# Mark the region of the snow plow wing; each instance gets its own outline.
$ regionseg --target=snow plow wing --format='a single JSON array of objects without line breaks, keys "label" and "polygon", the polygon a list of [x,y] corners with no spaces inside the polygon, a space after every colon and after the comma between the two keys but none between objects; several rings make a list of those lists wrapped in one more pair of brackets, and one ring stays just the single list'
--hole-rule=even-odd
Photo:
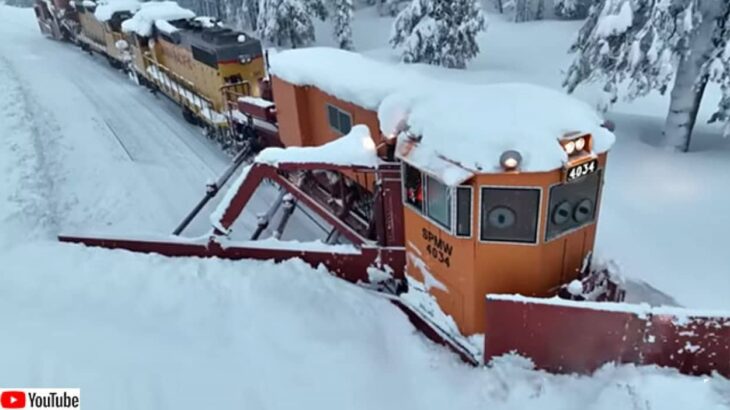
[{"label": "snow plow wing", "polygon": [[141,253],[150,253],[173,257],[214,257],[233,260],[249,259],[268,260],[279,262],[298,257],[315,268],[322,265],[335,275],[351,282],[368,281],[368,268],[380,264],[399,266],[405,263],[403,252],[374,248],[344,249],[340,251],[298,247],[292,248],[290,243],[283,241],[274,241],[270,240],[245,242],[238,244],[223,245],[214,238],[207,242],[191,239],[175,237],[143,238],[107,238],[61,235],[57,238],[62,242],[83,244],[87,246],[125,250]]},{"label": "snow plow wing", "polygon": [[708,312],[696,312],[679,308],[652,308],[647,305],[634,305],[623,303],[587,302],[533,298],[511,295],[488,295],[486,305],[488,322],[499,332],[490,332],[485,338],[485,361],[513,351],[532,359],[538,368],[559,373],[590,373],[607,363],[632,363],[640,365],[654,365],[677,368],[681,373],[692,375],[705,375],[716,371],[726,377],[730,377],[730,314],[719,314]]}]

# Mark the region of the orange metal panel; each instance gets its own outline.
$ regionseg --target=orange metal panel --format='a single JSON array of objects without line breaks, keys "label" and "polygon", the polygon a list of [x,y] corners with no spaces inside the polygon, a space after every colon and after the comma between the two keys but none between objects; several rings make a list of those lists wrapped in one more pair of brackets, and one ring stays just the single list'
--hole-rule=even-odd
[{"label": "orange metal panel", "polygon": [[[483,333],[490,327],[484,306],[486,293],[522,294],[529,296],[547,296],[555,294],[559,286],[577,277],[584,258],[593,248],[596,229],[595,222],[547,242],[545,236],[548,213],[550,186],[562,182],[562,169],[549,172],[485,174],[478,175],[467,182],[473,189],[472,218],[472,237],[467,239],[454,236],[409,207],[404,208],[407,252],[422,259],[433,278],[444,284],[448,291],[432,288],[431,293],[436,297],[444,311],[453,317],[464,334]],[[528,244],[500,242],[484,242],[480,240],[480,190],[481,186],[528,187],[541,189],[537,242]],[[425,236],[435,236],[437,241],[447,243],[450,254],[450,267],[439,261],[441,255],[432,256],[433,241],[426,240]],[[418,279],[424,279],[421,269],[408,258],[407,272]],[[602,167],[605,163],[605,155],[601,155],[598,162]],[[424,234],[424,229],[432,234]]]}]

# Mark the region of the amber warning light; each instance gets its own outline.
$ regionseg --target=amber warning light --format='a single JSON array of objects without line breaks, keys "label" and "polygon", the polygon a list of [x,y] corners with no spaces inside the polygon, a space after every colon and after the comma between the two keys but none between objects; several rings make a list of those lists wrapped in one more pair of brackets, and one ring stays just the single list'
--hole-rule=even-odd
[{"label": "amber warning light", "polygon": [[0,409],[80,409],[80,389],[76,388],[16,388],[10,389],[4,388],[0,388]]}]

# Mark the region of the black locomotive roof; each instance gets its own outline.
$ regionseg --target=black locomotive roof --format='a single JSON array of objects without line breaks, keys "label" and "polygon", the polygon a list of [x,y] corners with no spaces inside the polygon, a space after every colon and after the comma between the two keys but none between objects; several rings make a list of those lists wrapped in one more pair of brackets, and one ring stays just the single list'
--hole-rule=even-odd
[{"label": "black locomotive roof", "polygon": [[205,27],[198,22],[187,20],[169,22],[179,30],[173,33],[159,33],[168,40],[192,50],[194,56],[209,65],[226,61],[251,59],[262,55],[262,48],[259,40],[242,32],[219,26]]}]

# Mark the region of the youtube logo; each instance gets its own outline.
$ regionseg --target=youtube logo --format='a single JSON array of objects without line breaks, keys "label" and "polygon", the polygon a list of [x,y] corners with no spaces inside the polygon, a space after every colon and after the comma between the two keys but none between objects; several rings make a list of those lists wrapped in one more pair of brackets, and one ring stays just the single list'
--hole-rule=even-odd
[{"label": "youtube logo", "polygon": [[20,409],[25,408],[26,404],[26,396],[25,392],[21,391],[13,390],[3,391],[0,395],[0,407],[4,409]]},{"label": "youtube logo", "polygon": [[80,389],[76,388],[10,388],[4,389],[0,387],[0,410],[9,409],[69,409],[80,410]]}]

